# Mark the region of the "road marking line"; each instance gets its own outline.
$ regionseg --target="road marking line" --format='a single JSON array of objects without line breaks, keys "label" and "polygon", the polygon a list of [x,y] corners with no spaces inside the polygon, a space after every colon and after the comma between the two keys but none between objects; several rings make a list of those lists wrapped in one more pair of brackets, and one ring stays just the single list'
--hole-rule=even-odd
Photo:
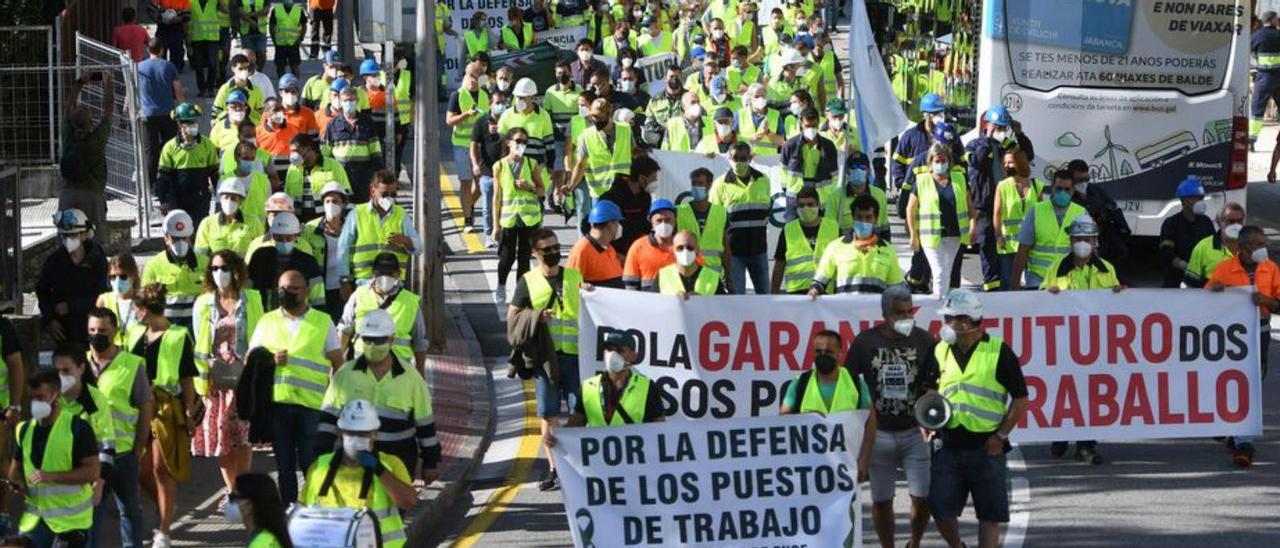
[{"label": "road marking line", "polygon": [[1011,478],[1010,522],[1007,524],[1003,548],[1021,548],[1025,540],[1029,521],[1031,493],[1029,479],[1024,475],[1026,471],[1026,464],[1022,453],[1019,447],[1015,445],[1008,456],[1009,470],[1019,474]]},{"label": "road marking line", "polygon": [[172,523],[171,527],[171,531],[175,531],[183,527],[188,523],[195,518],[197,513],[203,512],[213,505],[224,496],[225,487],[221,487],[215,491],[215,493],[206,499],[189,512],[185,514],[177,520]]},{"label": "road marking line", "polygon": [[541,446],[540,430],[537,418],[534,394],[531,381],[522,382],[525,409],[524,430],[516,456],[516,462],[503,486],[492,493],[487,500],[484,508],[471,522],[456,541],[452,544],[452,548],[469,548],[475,545],[499,516],[505,512],[528,480],[535,459]]},{"label": "road marking line", "polygon": [[443,199],[458,231],[460,237],[466,247],[469,254],[481,253],[486,249],[477,233],[462,232],[465,222],[462,213],[462,206],[459,192],[454,190],[446,173],[442,168],[440,174],[439,182]]}]

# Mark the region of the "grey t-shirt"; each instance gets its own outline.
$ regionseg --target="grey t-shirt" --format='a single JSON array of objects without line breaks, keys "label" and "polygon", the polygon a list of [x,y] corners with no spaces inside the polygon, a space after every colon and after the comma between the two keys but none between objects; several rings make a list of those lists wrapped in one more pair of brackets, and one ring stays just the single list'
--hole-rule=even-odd
[{"label": "grey t-shirt", "polygon": [[917,426],[914,414],[915,400],[928,389],[937,389],[939,368],[932,352],[937,341],[927,332],[917,326],[908,337],[886,334],[881,326],[861,332],[855,339],[846,356],[846,366],[865,380],[870,389],[878,420],[878,429],[889,431],[901,431]]}]

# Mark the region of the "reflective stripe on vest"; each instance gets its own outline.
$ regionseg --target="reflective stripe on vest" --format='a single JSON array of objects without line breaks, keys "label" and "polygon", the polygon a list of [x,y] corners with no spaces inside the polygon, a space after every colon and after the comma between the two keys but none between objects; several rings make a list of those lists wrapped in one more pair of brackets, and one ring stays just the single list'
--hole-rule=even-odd
[{"label": "reflective stripe on vest", "polygon": [[[55,533],[89,529],[93,523],[92,487],[88,483],[76,484],[45,482],[27,486],[26,505],[19,527],[23,533],[31,533],[42,522]],[[31,458],[33,447],[33,433],[38,423],[33,420],[23,422],[19,428],[24,469],[28,475],[35,470],[45,473],[73,471],[78,463],[73,462],[73,436],[72,425],[75,415],[71,413],[60,413],[51,427],[47,438],[40,467],[35,467]]]},{"label": "reflective stripe on vest", "polygon": [[[672,264],[660,269],[657,276],[659,293],[667,295],[676,295],[686,290],[678,265]],[[719,272],[704,266],[700,271],[694,283],[692,294],[708,296],[715,295],[720,284],[721,276]]]},{"label": "reflective stripe on vest", "polygon": [[[513,176],[510,164],[506,159],[501,159],[492,167],[501,192],[501,214],[498,220],[501,227],[509,229],[517,225],[517,217],[522,221],[524,226],[531,227],[539,225],[542,219],[541,201],[534,192],[517,189],[515,185],[517,178]],[[534,170],[539,168],[537,162],[526,155],[521,161],[519,179],[533,185],[537,184],[533,178]]]},{"label": "reflective stripe on vest", "polygon": [[190,18],[188,30],[191,42],[218,42],[220,35],[219,26],[219,13],[217,9],[219,0],[191,0],[190,5]]},{"label": "reflective stripe on vest", "polygon": [[[193,352],[194,361],[198,375],[193,382],[198,395],[207,395],[209,367],[213,357],[213,341],[216,324],[213,319],[212,308],[217,305],[215,293],[206,293],[197,299],[193,312],[193,327],[196,335]],[[243,288],[238,306],[245,311],[247,327],[243,325],[246,343],[250,338],[263,313],[261,294],[256,290]]]},{"label": "reflective stripe on vest", "polygon": [[191,310],[195,300],[203,291],[203,273],[208,260],[204,255],[197,255],[196,268],[189,267],[185,259],[177,263],[170,262],[167,253],[160,253],[148,261],[142,275],[141,284],[146,285],[157,283],[164,285],[166,289],[164,316],[171,320],[184,321],[191,317]]},{"label": "reflective stripe on vest", "polygon": [[256,27],[261,32],[267,31],[266,14],[254,18],[246,17],[244,13],[250,11],[257,11],[262,9],[264,5],[264,0],[241,0],[241,11],[239,33],[246,34],[250,32],[250,27]]},{"label": "reflective stripe on vest", "polygon": [[554,292],[549,282],[539,269],[535,268],[527,272],[523,277],[526,283],[533,308],[540,311],[547,309],[549,304],[553,304],[549,326],[556,350],[568,355],[578,355],[578,327],[580,292],[579,287],[583,280],[579,270],[562,267],[562,285],[559,299],[552,303]]},{"label": "reflective stripe on vest", "polygon": [[997,249],[998,253],[1005,254],[1016,253],[1019,247],[1017,240],[1021,225],[1028,211],[1042,200],[1041,193],[1045,185],[1043,181],[1034,178],[1030,179],[1028,188],[1025,196],[1018,192],[1016,180],[1010,177],[1001,181],[997,186],[997,192],[1001,201],[1001,226],[996,228],[1005,239],[1006,245],[1002,248]]},{"label": "reflective stripe on vest", "polygon": [[[623,413],[616,409],[611,418],[606,423],[602,382],[612,382],[602,373],[592,377],[583,383],[582,390],[583,405],[588,427],[614,426],[628,424],[622,417]],[[651,381],[633,370],[619,398],[618,404],[633,421],[640,424],[644,421]]]},{"label": "reflective stripe on vest", "polygon": [[1071,241],[1065,229],[1078,217],[1086,212],[1083,207],[1073,202],[1069,205],[1061,223],[1059,224],[1051,201],[1046,200],[1035,204],[1034,212],[1035,243],[1028,256],[1027,269],[1037,277],[1043,278],[1049,266],[1060,256],[1071,252]]},{"label": "reflective stripe on vest", "polygon": [[[922,245],[930,247],[937,247],[941,241],[942,223],[938,185],[931,173],[917,175],[915,188],[919,205],[917,230],[919,231]],[[970,244],[969,231],[969,221],[967,203],[967,187],[964,170],[954,167],[949,173],[950,183],[954,190],[956,213],[961,243],[965,245]]]},{"label": "reflective stripe on vest", "polygon": [[814,280],[817,264],[828,245],[839,237],[838,222],[824,217],[820,223],[814,246],[810,246],[799,220],[790,221],[784,227],[784,235],[787,248],[783,279],[783,289],[789,293],[808,289]]},{"label": "reflective stripe on vest", "polygon": [[796,385],[797,395],[802,394],[799,412],[804,413],[816,413],[827,415],[841,411],[857,409],[860,397],[859,391],[846,367],[837,367],[838,375],[835,388],[830,405],[825,402],[821,394],[819,381],[813,377],[817,374],[812,370],[801,374],[795,382],[805,381],[805,386]]},{"label": "reflective stripe on vest", "polygon": [[[409,251],[401,247],[388,244],[386,239],[393,234],[403,234],[405,211],[400,205],[393,205],[386,217],[380,217],[371,202],[356,206],[352,213],[356,216],[356,241],[351,251],[351,258],[354,276],[357,280],[372,279],[372,263],[378,254],[385,251],[395,254],[401,265],[407,265],[410,258]],[[401,280],[404,281],[408,268],[401,268]]]},{"label": "reflective stripe on vest", "polygon": [[[407,538],[402,517],[394,502],[380,480],[375,478],[370,484],[369,496],[363,501],[363,508],[376,517],[383,548],[398,548],[404,546]],[[329,467],[338,463],[334,462],[334,452],[317,455],[316,460],[306,475],[305,490],[300,500],[308,500],[312,506],[335,507],[337,502],[331,499],[335,496],[336,483],[342,476],[335,474],[335,485],[331,487],[324,500],[319,500],[319,490],[324,479],[329,473]],[[400,459],[394,455],[378,452],[377,455],[384,468],[391,469],[394,465],[390,459]],[[363,474],[355,476],[363,478]],[[357,493],[360,486],[356,486]]]},{"label": "reflective stripe on vest", "polygon": [[[479,116],[473,116],[458,125],[452,127],[452,145],[459,147],[470,147],[475,123]],[[458,89],[457,94],[461,114],[466,113],[478,104],[483,107],[489,103],[488,93],[482,89],[478,89],[478,96],[473,96],[471,92],[465,89]]]},{"label": "reflective stripe on vest", "polygon": [[586,129],[581,138],[586,141],[587,160],[584,178],[593,199],[598,199],[611,188],[616,175],[630,175],[632,135],[630,125],[615,122],[613,149],[608,148],[604,133],[593,126]]},{"label": "reflective stripe on vest", "polygon": [[273,402],[298,405],[312,409],[320,409],[328,383],[331,366],[325,354],[325,344],[331,325],[328,315],[313,308],[309,308],[295,334],[291,331],[282,311],[278,309],[264,315],[258,325],[258,329],[263,331],[263,336],[259,338],[265,348],[274,354],[285,350],[288,356],[285,365],[275,367]]},{"label": "reflective stripe on vest", "polygon": [[144,374],[145,362],[143,358],[121,350],[98,378],[97,387],[106,398],[111,411],[112,423],[115,435],[117,452],[123,454],[133,449],[139,411],[130,400],[136,374]]},{"label": "reflective stripe on vest", "polygon": [[283,4],[275,4],[272,8],[275,21],[275,46],[292,46],[298,43],[302,30],[300,24],[304,7],[298,3],[288,7]]},{"label": "reflective stripe on vest", "polygon": [[677,230],[688,230],[697,236],[705,266],[723,275],[722,258],[724,250],[724,232],[727,222],[728,215],[725,207],[718,204],[711,204],[704,225],[700,226],[691,204],[686,203],[677,206]]},{"label": "reflective stripe on vest", "polygon": [[947,424],[948,428],[962,427],[974,433],[991,432],[997,429],[1003,420],[1007,409],[1007,392],[996,378],[997,365],[1003,343],[999,338],[988,336],[987,340],[979,342],[973,351],[965,368],[961,370],[950,345],[944,342],[936,344],[935,357],[940,366],[939,391],[951,405],[952,415]]},{"label": "reflective stripe on vest", "polygon": [[403,125],[411,124],[414,106],[411,96],[412,80],[412,73],[407,69],[402,69],[397,72],[396,83],[393,96],[396,102],[396,109],[398,117],[398,124]]},{"label": "reflective stripe on vest", "polygon": [[479,53],[485,53],[489,51],[489,32],[485,29],[480,29],[480,32],[476,32],[477,29],[473,29],[466,32],[464,35],[467,59],[472,59]]},{"label": "reflective stripe on vest", "polygon": [[[368,284],[357,288],[351,297],[355,300],[354,312],[357,320],[372,310],[383,308],[388,312],[395,322],[395,332],[392,343],[392,350],[396,357],[409,363],[414,357],[414,350],[412,346],[412,331],[420,310],[420,297],[407,289],[401,289],[390,304],[386,306]],[[357,355],[363,354],[364,343],[362,338],[357,337],[354,346]]]},{"label": "reflective stripe on vest", "polygon": [[1259,70],[1270,70],[1280,68],[1280,53],[1260,53],[1255,57],[1257,58],[1256,67]]},{"label": "reflective stripe on vest", "polygon": [[[745,142],[761,130],[755,121],[753,114],[749,108],[745,107],[738,112],[738,120],[740,127],[738,134]],[[751,143],[756,155],[778,154],[778,147],[768,140]],[[763,121],[765,125],[764,129],[771,133],[777,132],[779,113],[776,109],[767,109]]]},{"label": "reflective stripe on vest", "polygon": [[[858,247],[856,242],[839,240],[829,245],[826,252],[830,257],[829,261],[835,264],[834,279],[827,279],[822,272],[815,273],[815,281],[825,285],[829,283],[833,285],[833,293],[881,293],[887,288],[893,273],[899,270],[896,254],[891,247],[880,245],[873,246],[864,253]],[[898,280],[898,276],[893,276],[895,284]]]}]

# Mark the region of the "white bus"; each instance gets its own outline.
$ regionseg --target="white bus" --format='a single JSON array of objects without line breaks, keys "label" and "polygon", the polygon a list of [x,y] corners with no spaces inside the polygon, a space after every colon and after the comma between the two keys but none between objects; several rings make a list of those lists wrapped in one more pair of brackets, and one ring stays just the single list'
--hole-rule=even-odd
[{"label": "white bus", "polygon": [[1157,236],[1163,219],[1180,211],[1173,189],[1188,175],[1198,177],[1209,193],[1210,216],[1226,201],[1244,203],[1247,183],[1247,118],[1250,0],[984,0],[978,94],[978,112],[1002,103],[1034,143],[1036,174],[1049,179],[1051,172],[1075,158],[1090,164],[1092,181],[1102,185],[1122,208],[1134,235]]}]

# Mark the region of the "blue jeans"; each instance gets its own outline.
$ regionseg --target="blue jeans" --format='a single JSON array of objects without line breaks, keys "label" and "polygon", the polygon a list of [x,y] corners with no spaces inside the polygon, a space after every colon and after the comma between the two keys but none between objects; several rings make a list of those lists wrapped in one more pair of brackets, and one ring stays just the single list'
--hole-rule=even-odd
[{"label": "blue jeans", "polygon": [[589,218],[591,209],[593,205],[593,200],[585,182],[583,182],[574,189],[573,194],[575,201],[576,212],[579,219],[581,233],[586,234],[590,227]]},{"label": "blue jeans", "polygon": [[139,492],[140,486],[139,462],[134,453],[130,451],[115,456],[114,464],[104,478],[105,482],[102,500],[94,510],[93,525],[90,530],[88,547],[93,548],[99,546],[98,530],[103,521],[108,504],[113,497],[120,516],[120,539],[124,547],[143,548],[143,535],[146,529],[143,523]]},{"label": "blue jeans", "polygon": [[756,294],[768,294],[770,290],[768,255],[766,251],[757,255],[749,256],[740,256],[732,255],[730,269],[734,289],[733,293],[739,295],[745,294],[746,286],[746,275],[748,271]]},{"label": "blue jeans", "polygon": [[492,206],[492,202],[494,187],[494,180],[492,176],[487,176],[481,175],[479,178],[479,185],[482,195],[482,202],[481,206],[483,223],[484,234],[487,236],[491,235],[494,225]]},{"label": "blue jeans", "polygon": [[574,410],[581,395],[579,368],[579,356],[557,352],[557,357],[559,368],[559,379],[550,379],[538,369],[534,377],[535,387],[536,413],[541,418],[557,417],[561,415],[561,400],[566,401],[570,414]]},{"label": "blue jeans", "polygon": [[297,501],[298,493],[297,471],[307,472],[315,457],[315,445],[320,419],[320,411],[293,404],[281,404],[277,403],[274,407],[272,419],[273,425],[273,446],[279,476],[278,481],[282,503],[286,506]]},{"label": "blue jeans", "polygon": [[1006,291],[1012,288],[1014,258],[1016,257],[1016,253],[1009,253],[1005,254],[997,254],[1000,277],[1000,289]]},{"label": "blue jeans", "polygon": [[[47,548],[53,545],[57,535],[41,520],[32,531],[23,535],[31,539],[35,546],[42,548]],[[86,545],[88,534],[88,530],[79,530],[77,531],[67,531],[62,534],[63,540],[69,548],[78,548]]]}]

